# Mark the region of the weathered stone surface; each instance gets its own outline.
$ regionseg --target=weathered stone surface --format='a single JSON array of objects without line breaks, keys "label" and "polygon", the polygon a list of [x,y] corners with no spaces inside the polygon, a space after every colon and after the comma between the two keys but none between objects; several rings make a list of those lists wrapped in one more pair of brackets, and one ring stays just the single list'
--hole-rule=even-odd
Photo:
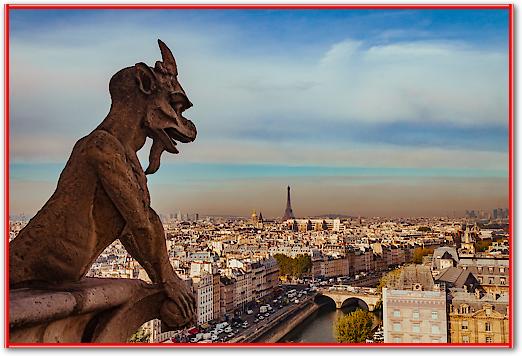
[{"label": "weathered stone surface", "polygon": [[[163,226],[158,216],[151,207],[146,175],[156,172],[160,165],[160,157],[163,152],[178,153],[176,141],[187,143],[196,139],[196,129],[193,123],[181,114],[192,105],[177,79],[177,67],[173,55],[163,42],[158,41],[163,59],[152,68],[143,63],[120,70],[111,79],[109,86],[112,102],[109,114],[95,130],[75,144],[70,157],[60,176],[56,190],[43,207],[11,243],[9,249],[9,288],[48,288],[64,283],[78,282],[82,279],[101,252],[116,239],[120,240],[128,251],[144,268],[154,284],[161,285],[167,297],[160,310],[161,318],[171,328],[182,327],[194,321],[195,299],[183,281],[175,274],[167,255]],[[74,291],[69,294],[40,294],[37,301],[44,303],[50,298],[63,298],[63,307],[53,306],[39,312],[51,318],[70,312],[71,293],[82,310],[97,310],[100,303],[120,303],[119,297],[128,291],[124,290],[116,293],[93,287],[90,294],[82,294],[81,307]],[[144,173],[136,154],[143,146],[148,136],[153,139],[148,168]],[[15,320],[30,320],[17,314],[20,308],[10,312]]]},{"label": "weathered stone surface", "polygon": [[160,317],[160,308],[166,298],[166,294],[162,287],[147,284],[138,280],[85,278],[80,282],[57,285],[47,289],[16,289],[10,292],[10,336],[11,342],[37,343],[44,342],[60,343],[99,342],[125,342],[140,325],[149,320]]},{"label": "weathered stone surface", "polygon": [[10,292],[10,302],[9,319],[11,327],[18,327],[41,323],[41,322],[60,319],[72,314],[75,309],[77,302],[73,295],[68,292],[54,292],[26,289],[18,289]]}]

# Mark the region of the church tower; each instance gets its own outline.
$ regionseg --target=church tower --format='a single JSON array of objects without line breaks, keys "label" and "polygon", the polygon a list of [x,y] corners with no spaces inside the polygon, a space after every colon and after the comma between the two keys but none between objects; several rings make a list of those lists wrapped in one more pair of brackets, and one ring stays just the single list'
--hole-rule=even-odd
[{"label": "church tower", "polygon": [[461,243],[460,255],[465,256],[474,256],[475,254],[475,241],[469,228],[469,226],[466,226],[466,228],[464,232],[464,236]]}]

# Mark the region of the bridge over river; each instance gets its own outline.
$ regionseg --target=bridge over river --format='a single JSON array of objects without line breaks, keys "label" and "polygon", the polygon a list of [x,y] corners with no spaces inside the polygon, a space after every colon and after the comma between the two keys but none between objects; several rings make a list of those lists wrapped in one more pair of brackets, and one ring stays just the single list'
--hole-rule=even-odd
[{"label": "bridge over river", "polygon": [[361,301],[369,311],[373,311],[377,303],[381,297],[376,288],[361,287],[357,287],[346,285],[334,285],[334,286],[317,289],[318,296],[323,296],[332,299],[335,303],[337,308],[339,309],[351,302],[355,301],[357,302]]}]

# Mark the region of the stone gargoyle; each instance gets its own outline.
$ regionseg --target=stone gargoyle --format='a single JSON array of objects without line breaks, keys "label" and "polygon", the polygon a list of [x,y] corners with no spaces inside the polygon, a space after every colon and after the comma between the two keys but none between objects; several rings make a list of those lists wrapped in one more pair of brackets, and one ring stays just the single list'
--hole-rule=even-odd
[{"label": "stone gargoyle", "polygon": [[[175,272],[170,264],[167,252],[164,229],[158,216],[151,207],[146,175],[159,170],[161,154],[165,151],[177,154],[176,142],[188,143],[196,139],[196,126],[181,114],[192,105],[177,78],[177,66],[171,51],[162,41],[158,40],[163,61],[157,61],[154,68],[142,63],[120,70],[110,80],[109,87],[112,103],[109,114],[96,129],[76,143],[68,161],[59,178],[55,192],[41,209],[9,245],[9,284],[12,289],[80,281],[87,273],[93,263],[107,246],[119,239],[131,256],[141,264],[154,284],[164,288],[167,298],[160,308],[160,318],[171,328],[180,328],[191,324],[195,317],[195,300],[191,291]],[[136,153],[144,146],[147,136],[153,140],[147,169],[143,171]]]}]

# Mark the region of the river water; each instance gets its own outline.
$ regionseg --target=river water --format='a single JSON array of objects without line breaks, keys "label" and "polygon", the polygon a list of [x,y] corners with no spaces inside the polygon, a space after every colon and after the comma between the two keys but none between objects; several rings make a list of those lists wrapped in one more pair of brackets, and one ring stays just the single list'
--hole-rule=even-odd
[{"label": "river water", "polygon": [[356,304],[352,304],[342,308],[343,309],[336,309],[335,304],[325,304],[283,338],[280,342],[313,343],[335,343],[337,342],[334,336],[334,324],[338,317],[349,313],[360,307]]}]

